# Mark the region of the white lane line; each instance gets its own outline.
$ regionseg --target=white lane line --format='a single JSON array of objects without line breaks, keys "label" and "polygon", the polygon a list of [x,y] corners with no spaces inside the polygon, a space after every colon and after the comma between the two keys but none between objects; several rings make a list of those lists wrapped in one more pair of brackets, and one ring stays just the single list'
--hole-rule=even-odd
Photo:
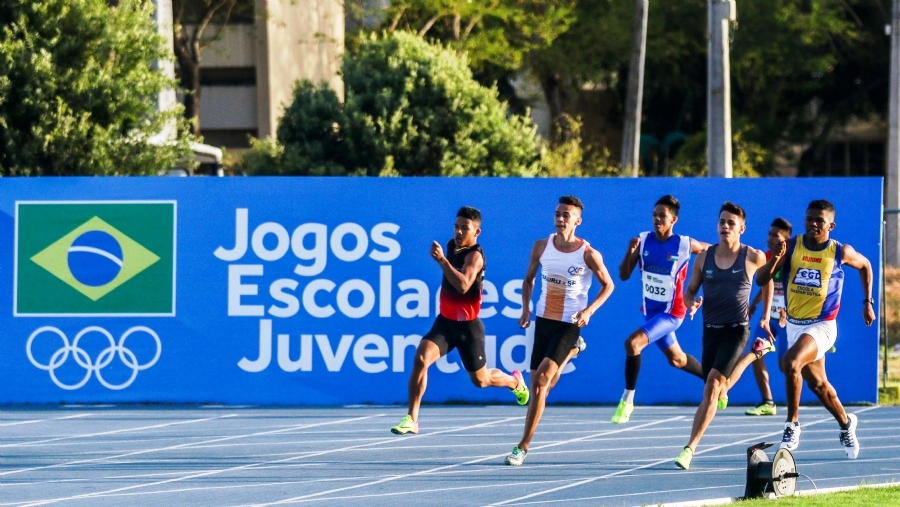
[{"label": "white lane line", "polygon": [[[275,434],[290,431],[300,430],[311,427],[315,427],[323,425],[344,422],[350,422],[379,416],[366,416],[339,421],[326,421],[318,423],[302,425],[250,434],[221,437],[212,440],[200,442],[190,442],[158,448],[137,450],[119,454],[72,461],[50,465],[0,472],[0,476],[10,475],[30,471],[65,467],[101,461],[108,461],[138,455],[193,447],[193,446],[204,443]],[[234,414],[221,416],[198,420],[197,421],[213,420],[237,416]]]},{"label": "white lane line", "polygon": [[93,414],[85,413],[87,414],[80,414],[56,418],[44,419],[39,419],[16,421],[18,422],[4,423],[0,424],[0,427],[6,427],[20,425],[37,423],[44,422],[64,420],[88,417]]},{"label": "white lane line", "polygon": [[[463,462],[420,471],[412,473],[398,475],[387,478],[356,485],[348,486],[311,494],[294,497],[274,502],[254,505],[260,506],[279,505],[289,503],[297,503],[339,492],[371,486],[387,482],[433,473],[502,457],[506,455],[505,453],[480,457],[476,459]],[[604,434],[610,434],[631,431],[638,429],[683,419],[684,415],[636,426],[604,432],[538,446],[531,448],[535,450],[578,442]]]},{"label": "white lane line", "polygon": [[[321,501],[326,501],[344,499],[355,499],[405,495],[413,495],[454,491],[504,487],[514,487],[527,485],[563,482],[569,479],[559,479],[553,480],[533,481],[510,483],[469,486],[451,487],[399,492],[349,496],[317,499]],[[283,481],[267,483],[260,483],[225,486],[208,486],[144,492],[138,492],[120,493],[105,495],[105,497],[118,497],[143,496],[203,491],[253,488],[265,486],[273,486],[296,485],[339,480],[344,480],[337,477],[337,479],[325,479],[310,481]],[[2,506],[15,504],[0,504]]]},{"label": "white lane line", "polygon": [[[115,493],[187,480],[230,472],[254,468],[263,465],[269,465],[279,463],[284,463],[331,453],[357,449],[379,444],[386,440],[400,441],[395,437],[389,437],[375,442],[342,448],[319,451],[308,452],[288,458],[260,463],[253,463],[222,469],[213,470],[190,474],[176,478],[148,483],[129,486],[106,491],[89,493],[74,496],[34,501],[21,505],[25,507],[29,507],[70,500],[105,496]],[[454,431],[460,431],[492,424],[496,424],[524,418],[520,416],[501,419],[472,426],[472,425],[430,433],[425,435],[417,435],[416,438],[421,438]],[[371,416],[366,416],[340,421],[330,421],[308,425],[311,427],[326,424],[336,424],[342,422],[350,422],[383,416],[387,414],[378,414]],[[187,447],[193,444],[186,444],[172,447]],[[269,434],[284,430],[263,432]],[[141,453],[139,451],[131,454]]]},{"label": "white lane line", "polygon": [[[582,480],[563,486],[533,493],[516,498],[490,504],[490,507],[498,506],[520,501],[566,489],[579,486],[596,481],[634,472],[640,470],[672,462],[674,458],[667,458],[633,468]],[[783,431],[778,431],[755,436],[750,438],[719,445],[699,451],[694,453],[694,456],[704,454],[730,446],[762,440],[766,438],[781,434]],[[830,415],[829,416],[803,425],[804,428],[810,426],[834,420]],[[857,414],[877,408],[876,406],[861,409],[853,413]]]},{"label": "white lane line", "polygon": [[107,435],[118,434],[149,430],[188,424],[191,424],[213,420],[227,418],[236,416],[236,414],[230,414],[221,416],[164,423],[140,427],[130,428],[85,434],[73,435],[62,437],[58,437],[36,441],[28,442],[5,444],[0,445],[1,448],[24,447],[66,440],[81,439]]}]

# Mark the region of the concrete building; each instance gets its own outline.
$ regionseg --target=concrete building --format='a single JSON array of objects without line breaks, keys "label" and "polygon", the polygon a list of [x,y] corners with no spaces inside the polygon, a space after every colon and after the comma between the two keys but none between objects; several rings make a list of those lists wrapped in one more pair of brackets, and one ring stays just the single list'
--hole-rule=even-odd
[{"label": "concrete building", "polygon": [[[341,0],[237,0],[246,3],[253,3],[252,8],[244,10],[245,14],[233,16],[221,32],[220,38],[203,51],[201,63],[201,89],[200,119],[201,131],[207,144],[232,148],[247,147],[249,135],[260,138],[275,136],[278,121],[286,105],[290,103],[295,81],[302,79],[326,82],[343,97],[343,83],[339,74],[344,42],[344,12]],[[216,32],[208,28],[207,33]]]}]

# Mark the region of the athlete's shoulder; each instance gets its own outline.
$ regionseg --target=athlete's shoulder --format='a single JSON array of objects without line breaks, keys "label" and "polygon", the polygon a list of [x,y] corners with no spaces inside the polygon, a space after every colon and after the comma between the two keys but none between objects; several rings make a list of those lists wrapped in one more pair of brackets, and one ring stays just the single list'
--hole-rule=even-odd
[{"label": "athlete's shoulder", "polygon": [[765,263],[768,257],[766,252],[755,248],[751,246],[747,246],[747,253],[748,259],[755,263],[759,263],[760,264]]},{"label": "athlete's shoulder", "polygon": [[532,247],[532,253],[531,251],[532,256],[541,257],[548,246],[549,238],[542,238],[535,241]]}]

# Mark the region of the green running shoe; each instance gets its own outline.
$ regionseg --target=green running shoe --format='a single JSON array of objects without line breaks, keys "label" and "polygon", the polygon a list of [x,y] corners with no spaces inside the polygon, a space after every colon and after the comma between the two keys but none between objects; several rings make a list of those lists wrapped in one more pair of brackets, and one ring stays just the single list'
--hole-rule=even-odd
[{"label": "green running shoe", "polygon": [[630,420],[630,416],[634,409],[633,403],[622,401],[621,400],[611,420],[611,423],[616,424],[622,424],[626,423]]},{"label": "green running shoe", "polygon": [[530,393],[528,388],[524,381],[522,373],[517,370],[512,371],[512,376],[517,379],[518,382],[517,387],[511,390],[516,397],[517,401],[519,405],[525,405],[529,402]]},{"label": "green running shoe", "polygon": [[510,454],[506,457],[505,464],[513,466],[519,466],[523,464],[527,455],[527,451],[523,449],[518,446],[516,446]]},{"label": "green running shoe", "polygon": [[718,400],[717,405],[718,410],[724,410],[727,408],[728,402],[728,396],[726,395],[724,396]]},{"label": "green running shoe", "polygon": [[391,428],[391,432],[395,434],[401,435],[410,433],[417,434],[419,430],[419,425],[417,421],[414,421],[410,415],[405,415],[401,420],[399,424]]},{"label": "green running shoe", "polygon": [[677,467],[684,470],[689,470],[693,456],[693,452],[690,447],[685,447],[679,455],[675,460],[675,463]]},{"label": "green running shoe", "polygon": [[746,415],[755,416],[772,416],[776,415],[776,405],[773,403],[762,402],[755,407],[747,410],[745,413]]}]

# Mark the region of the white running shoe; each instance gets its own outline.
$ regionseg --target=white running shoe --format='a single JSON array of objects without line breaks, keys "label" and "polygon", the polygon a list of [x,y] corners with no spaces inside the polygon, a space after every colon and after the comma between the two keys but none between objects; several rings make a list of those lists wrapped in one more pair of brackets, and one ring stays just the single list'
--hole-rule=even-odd
[{"label": "white running shoe", "polygon": [[519,466],[523,464],[527,455],[527,451],[523,449],[518,446],[516,446],[510,454],[506,457],[505,464],[513,466]]},{"label": "white running shoe", "polygon": [[786,449],[790,451],[795,451],[799,446],[799,439],[801,431],[799,424],[796,424],[792,422],[786,422],[784,427],[783,438],[779,448],[782,449]]},{"label": "white running shoe", "polygon": [[582,336],[579,336],[573,348],[577,349],[576,357],[577,357],[585,350],[587,345],[585,341]]},{"label": "white running shoe", "polygon": [[848,459],[856,459],[859,453],[860,445],[855,433],[858,423],[858,417],[854,414],[848,414],[848,418],[850,427],[846,430],[842,430],[840,433],[840,441],[847,455]]}]

